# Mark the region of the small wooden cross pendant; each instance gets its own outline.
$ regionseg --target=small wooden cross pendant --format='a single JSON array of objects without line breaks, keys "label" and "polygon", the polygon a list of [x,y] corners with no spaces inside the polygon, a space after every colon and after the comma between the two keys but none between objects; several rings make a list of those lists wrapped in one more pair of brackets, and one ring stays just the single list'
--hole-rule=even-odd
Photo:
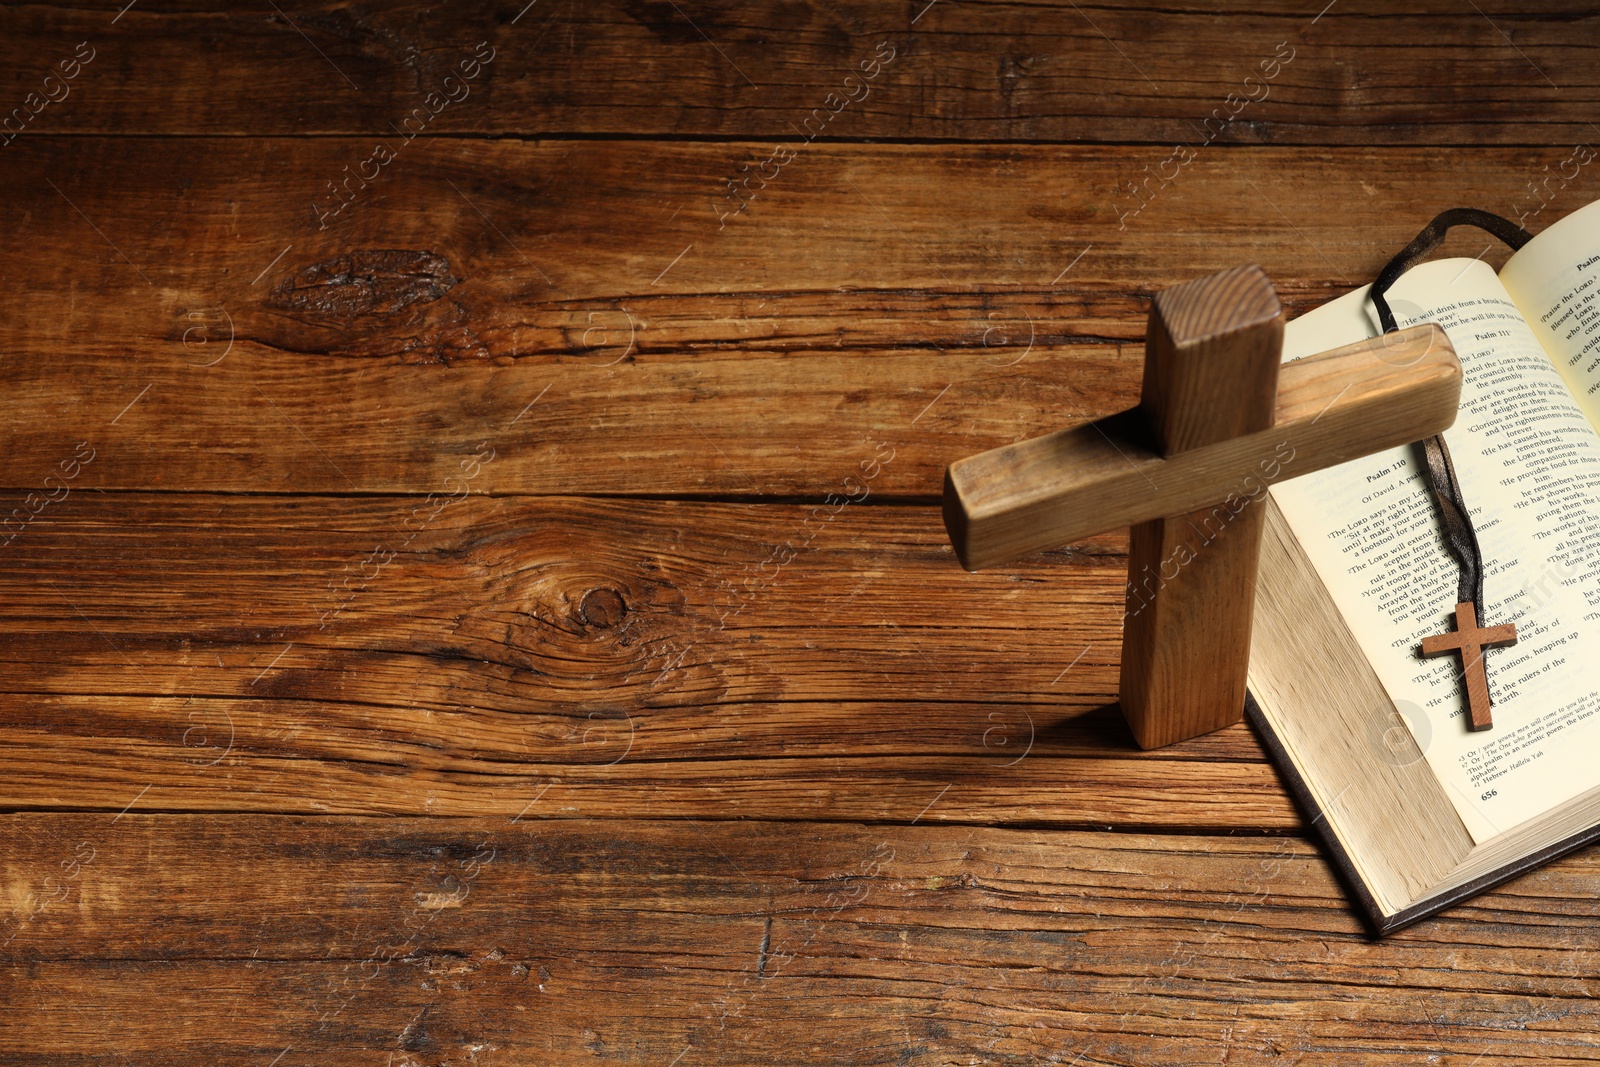
[{"label": "small wooden cross pendant", "polygon": [[1226,271],[1158,293],[1151,307],[1141,399],[1137,409],[957,461],[946,471],[943,518],[958,556],[968,570],[996,566],[1118,527],[1132,527],[1121,670],[1121,707],[1137,742],[1149,749],[1233,724],[1243,716],[1258,554],[1270,483],[1434,435],[1454,422],[1460,392],[1461,368],[1443,330],[1429,324],[1281,366],[1282,313],[1275,290],[1259,266]]},{"label": "small wooden cross pendant", "polygon": [[1457,651],[1461,657],[1470,718],[1470,729],[1477,732],[1492,727],[1491,703],[1483,657],[1484,648],[1512,645],[1517,641],[1516,626],[1509,624],[1478,628],[1475,605],[1470,600],[1456,604],[1456,632],[1425,637],[1421,646],[1422,655],[1430,656]]}]

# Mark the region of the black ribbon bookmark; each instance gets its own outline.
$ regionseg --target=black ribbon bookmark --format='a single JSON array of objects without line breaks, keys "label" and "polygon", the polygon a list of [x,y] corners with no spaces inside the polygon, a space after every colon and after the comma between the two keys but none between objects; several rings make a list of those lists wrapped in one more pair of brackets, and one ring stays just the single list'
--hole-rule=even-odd
[{"label": "black ribbon bookmark", "polygon": [[[1483,605],[1483,556],[1447,445],[1441,434],[1422,441],[1423,474],[1435,500],[1448,547],[1459,565],[1456,632],[1424,639],[1420,652],[1425,656],[1457,651],[1462,659],[1471,730],[1483,730],[1492,727],[1491,702],[1483,660],[1483,648],[1516,643],[1515,626],[1479,627],[1478,617]],[[1395,280],[1433,251],[1453,226],[1470,225],[1486,230],[1515,250],[1526,244],[1533,236],[1510,220],[1479,209],[1461,208],[1441,212],[1405,248],[1387,263],[1369,290],[1384,334],[1399,328],[1385,295]]]}]

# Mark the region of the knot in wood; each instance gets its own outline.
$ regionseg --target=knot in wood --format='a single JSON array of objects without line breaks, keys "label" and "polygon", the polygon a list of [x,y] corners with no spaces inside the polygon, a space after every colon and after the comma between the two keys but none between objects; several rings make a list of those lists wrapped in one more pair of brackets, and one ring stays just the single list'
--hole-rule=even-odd
[{"label": "knot in wood", "polygon": [[601,587],[591,590],[585,594],[580,603],[578,611],[579,619],[584,625],[602,629],[608,629],[617,625],[622,621],[626,613],[626,604],[620,593],[613,589]]},{"label": "knot in wood", "polygon": [[359,249],[307,267],[274,286],[265,301],[267,307],[328,319],[349,321],[372,315],[393,315],[413,305],[436,302],[459,282],[446,258],[430,251]]}]

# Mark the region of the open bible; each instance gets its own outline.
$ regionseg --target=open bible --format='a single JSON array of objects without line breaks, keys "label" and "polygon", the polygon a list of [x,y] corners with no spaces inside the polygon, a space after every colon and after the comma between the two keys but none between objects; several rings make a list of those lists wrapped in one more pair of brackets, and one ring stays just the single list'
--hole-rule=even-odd
[{"label": "open bible", "polygon": [[[1600,836],[1600,466],[1600,206],[1598,201],[1551,226],[1514,254],[1498,274],[1477,259],[1428,262],[1405,273],[1387,294],[1400,328],[1433,321],[1444,328],[1461,361],[1464,376],[1459,415],[1445,435],[1484,556],[1484,619],[1517,625],[1518,644],[1484,652],[1493,706],[1492,729],[1468,730],[1460,658],[1420,658],[1422,638],[1449,630],[1459,572],[1445,544],[1416,445],[1388,451],[1295,479],[1292,457],[1268,495],[1251,653],[1249,714],[1375,930],[1388,933]],[[1367,286],[1288,323],[1283,354],[1290,360],[1375,336],[1380,332]]]}]

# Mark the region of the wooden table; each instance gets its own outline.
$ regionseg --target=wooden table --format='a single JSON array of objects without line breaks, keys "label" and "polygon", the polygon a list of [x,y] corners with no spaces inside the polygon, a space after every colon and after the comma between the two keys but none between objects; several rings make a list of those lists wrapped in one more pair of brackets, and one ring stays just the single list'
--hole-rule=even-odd
[{"label": "wooden table", "polygon": [[[941,471],[953,458],[1127,407],[1137,393],[1149,294],[1206,272],[1259,261],[1296,314],[1366,280],[1435,210],[1467,203],[1542,226],[1600,194],[1592,164],[1600,64],[1592,5],[1425,2],[1403,17],[1379,0],[1201,9],[967,2],[263,3],[94,3],[0,9],[0,102],[21,134],[0,147],[5,475],[0,880],[0,1065],[898,1064],[1563,1064],[1596,1059],[1599,855],[1588,850],[1381,943],[1368,939],[1247,727],[1143,754],[1114,710],[1125,535],[1099,537],[998,573],[963,573],[937,516]],[[1486,239],[1460,235],[1446,252],[1477,255]]]}]

